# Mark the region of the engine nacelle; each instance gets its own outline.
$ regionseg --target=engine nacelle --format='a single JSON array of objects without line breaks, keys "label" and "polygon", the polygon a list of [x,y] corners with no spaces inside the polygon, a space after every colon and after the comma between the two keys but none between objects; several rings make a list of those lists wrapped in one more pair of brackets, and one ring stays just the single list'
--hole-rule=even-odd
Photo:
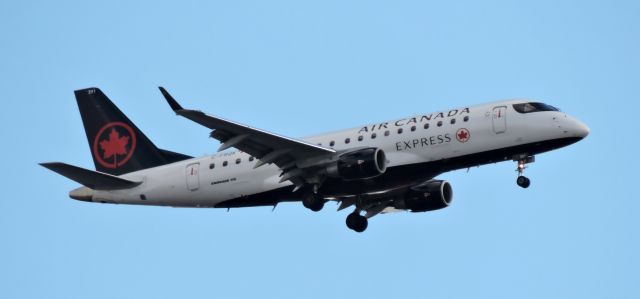
[{"label": "engine nacelle", "polygon": [[453,192],[451,185],[447,181],[439,180],[430,180],[423,183],[409,188],[403,199],[397,200],[394,203],[394,207],[400,209],[408,209],[414,212],[423,212],[441,209],[447,207],[452,202]]},{"label": "engine nacelle", "polygon": [[378,148],[372,148],[359,149],[341,154],[338,158],[336,162],[331,164],[327,169],[327,174],[333,177],[340,178],[344,180],[355,180],[372,178],[383,174],[386,170],[387,161],[384,151]]}]

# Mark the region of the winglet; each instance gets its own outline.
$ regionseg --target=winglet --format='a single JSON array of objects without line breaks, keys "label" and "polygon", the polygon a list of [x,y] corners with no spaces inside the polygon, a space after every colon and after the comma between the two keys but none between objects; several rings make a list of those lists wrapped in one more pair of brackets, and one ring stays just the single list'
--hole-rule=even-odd
[{"label": "winglet", "polygon": [[162,87],[160,86],[159,88],[162,94],[172,109],[172,110],[176,112],[180,110],[184,110],[182,106]]}]

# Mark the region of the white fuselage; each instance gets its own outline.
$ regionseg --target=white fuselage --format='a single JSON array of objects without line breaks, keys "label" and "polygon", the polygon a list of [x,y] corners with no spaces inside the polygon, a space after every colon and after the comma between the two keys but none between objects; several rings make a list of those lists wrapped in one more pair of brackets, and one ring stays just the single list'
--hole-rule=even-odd
[{"label": "white fuselage", "polygon": [[[511,106],[525,101],[503,101],[493,103],[426,114],[305,138],[304,141],[339,150],[358,147],[376,147],[385,151],[388,162],[387,168],[444,160],[528,144],[566,138],[583,138],[589,130],[576,119],[562,112],[550,111],[535,113],[518,113]],[[93,191],[93,201],[110,203],[188,207],[213,207],[222,202],[286,187],[292,185],[290,181],[279,182],[281,172],[276,165],[267,165],[254,169],[257,160],[242,152],[232,151],[196,158],[122,175],[122,178],[144,182],[135,188],[109,191]]]}]

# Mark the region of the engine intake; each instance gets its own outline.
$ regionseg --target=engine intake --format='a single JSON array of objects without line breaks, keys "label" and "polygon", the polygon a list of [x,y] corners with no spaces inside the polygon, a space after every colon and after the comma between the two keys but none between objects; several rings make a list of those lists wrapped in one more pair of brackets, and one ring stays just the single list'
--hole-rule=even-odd
[{"label": "engine intake", "polygon": [[409,188],[403,199],[395,201],[394,207],[400,209],[408,209],[414,212],[423,212],[441,209],[447,207],[452,202],[453,192],[451,185],[447,181],[439,180],[431,180]]},{"label": "engine intake", "polygon": [[383,150],[371,147],[373,148],[365,148],[356,150],[341,154],[338,158],[337,161],[327,168],[327,172],[330,176],[340,178],[344,180],[355,180],[371,178],[381,175],[386,171],[386,156]]}]

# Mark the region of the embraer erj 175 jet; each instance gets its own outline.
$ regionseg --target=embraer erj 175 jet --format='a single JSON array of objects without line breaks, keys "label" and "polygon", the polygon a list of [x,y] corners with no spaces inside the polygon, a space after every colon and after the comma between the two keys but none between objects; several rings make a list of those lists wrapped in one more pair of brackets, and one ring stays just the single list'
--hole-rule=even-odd
[{"label": "embraer erj 175 jet", "polygon": [[305,207],[313,211],[320,211],[327,201],[339,201],[338,211],[353,206],[355,210],[346,217],[346,226],[357,232],[365,231],[369,219],[377,214],[400,210],[423,212],[445,208],[451,203],[453,194],[451,185],[447,181],[434,178],[445,172],[508,160],[517,161],[517,184],[526,189],[531,183],[523,174],[526,164],[533,162],[535,155],[572,144],[586,137],[590,131],[583,123],[552,106],[538,102],[515,100],[459,108],[409,117],[301,139],[290,138],[182,107],[166,90],[160,87],[161,92],[175,113],[212,130],[210,136],[222,142],[217,154],[197,158],[157,148],[97,87],[74,91],[97,172],[58,162],[40,164],[83,185],[69,193],[70,197],[77,200],[102,203],[212,208],[228,208],[262,206],[276,206],[279,202],[301,201]]}]

